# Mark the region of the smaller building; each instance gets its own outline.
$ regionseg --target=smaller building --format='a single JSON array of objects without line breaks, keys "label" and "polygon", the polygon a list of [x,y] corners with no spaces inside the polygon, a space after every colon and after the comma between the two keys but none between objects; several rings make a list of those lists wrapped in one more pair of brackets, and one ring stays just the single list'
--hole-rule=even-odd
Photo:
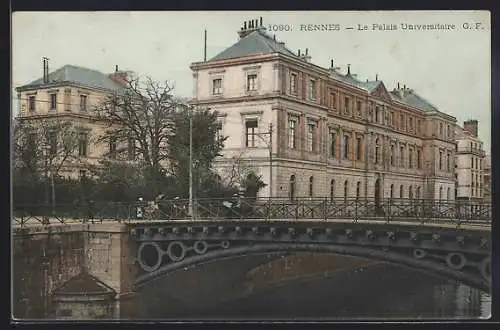
[{"label": "smaller building", "polygon": [[455,133],[456,141],[456,160],[455,164],[456,190],[456,200],[472,200],[479,201],[483,200],[484,194],[484,178],[485,152],[483,148],[483,143],[478,137],[478,120],[469,120],[464,122],[463,128],[457,125]]},{"label": "smaller building", "polygon": [[84,271],[70,279],[54,291],[52,298],[52,305],[53,315],[58,319],[84,320],[101,319],[110,319],[114,317],[114,308],[115,302],[114,298],[116,294],[114,290],[95,277]]}]

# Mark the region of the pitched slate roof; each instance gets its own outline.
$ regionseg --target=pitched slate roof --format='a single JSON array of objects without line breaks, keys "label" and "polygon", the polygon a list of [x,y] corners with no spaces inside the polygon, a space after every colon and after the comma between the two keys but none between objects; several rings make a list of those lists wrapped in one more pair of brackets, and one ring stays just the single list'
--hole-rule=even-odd
[{"label": "pitched slate roof", "polygon": [[290,56],[299,57],[291,51],[282,44],[281,44],[262,30],[255,30],[239,40],[234,44],[217,55],[210,59],[210,61],[224,60],[252,55],[265,54],[279,53]]},{"label": "pitched slate roof", "polygon": [[435,106],[412,90],[411,89],[400,94],[398,91],[394,91],[390,92],[391,97],[395,100],[413,107],[418,108],[426,112],[439,112],[436,106]]},{"label": "pitched slate roof", "polygon": [[60,286],[54,291],[54,295],[66,295],[99,294],[114,294],[115,292],[113,289],[102,282],[95,277],[85,272],[83,272],[71,278]]},{"label": "pitched slate roof", "polygon": [[[66,65],[50,73],[48,78],[50,83],[59,83],[57,82],[74,83],[87,87],[111,90],[117,90],[123,87],[108,76],[108,75],[92,69],[71,65]],[[43,85],[43,78],[40,78],[32,82],[18,88],[28,88]]]}]

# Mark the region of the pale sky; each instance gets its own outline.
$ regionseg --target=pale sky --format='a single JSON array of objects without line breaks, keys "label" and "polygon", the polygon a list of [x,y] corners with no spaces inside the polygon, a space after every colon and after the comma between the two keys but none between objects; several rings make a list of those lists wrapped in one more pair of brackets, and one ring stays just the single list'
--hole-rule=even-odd
[{"label": "pale sky", "polygon": [[[191,62],[203,61],[203,47],[204,29],[207,29],[207,60],[238,41],[237,32],[245,21],[262,17],[265,26],[271,25],[290,31],[268,31],[293,51],[308,49],[314,64],[329,68],[331,59],[344,70],[351,63],[351,73],[359,74],[357,78],[374,80],[376,73],[390,91],[399,83],[414,90],[444,112],[456,117],[459,124],[468,119],[479,119],[479,134],[489,154],[491,135],[490,126],[491,112],[491,40],[490,15],[487,11],[381,12],[270,12],[231,12],[15,12],[12,18],[12,77],[13,87],[28,83],[42,76],[42,56],[49,57],[50,72],[69,63],[109,73],[113,72],[117,64],[121,70],[131,70],[140,75],[147,75],[159,80],[167,79],[175,83],[177,96],[192,97],[192,76],[189,66]],[[429,24],[455,24],[454,30],[403,30],[402,24],[424,25]],[[307,24],[329,24],[332,30],[338,23],[339,31],[307,31]],[[373,30],[373,24],[397,25],[397,30]],[[367,26],[367,30],[358,30],[358,24]],[[14,101],[13,111],[18,107]]]}]

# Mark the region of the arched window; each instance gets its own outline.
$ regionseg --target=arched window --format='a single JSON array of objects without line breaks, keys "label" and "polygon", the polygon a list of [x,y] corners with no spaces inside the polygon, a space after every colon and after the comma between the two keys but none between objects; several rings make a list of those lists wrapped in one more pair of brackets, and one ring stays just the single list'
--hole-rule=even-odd
[{"label": "arched window", "polygon": [[400,187],[400,198],[402,199],[404,195],[404,188],[402,184]]},{"label": "arched window", "polygon": [[292,201],[295,199],[296,185],[295,175],[291,175],[289,185],[290,185],[289,190],[289,196]]},{"label": "arched window", "polygon": [[314,183],[314,179],[312,175],[309,179],[309,197],[313,197]]},{"label": "arched window", "polygon": [[333,201],[335,197],[335,181],[333,178],[330,183],[330,200]]},{"label": "arched window", "polygon": [[394,198],[394,184],[391,184],[390,189],[390,197],[393,198]]},{"label": "arched window", "polygon": [[361,182],[358,181],[356,187],[356,198],[359,198],[360,197],[361,187]]},{"label": "arched window", "polygon": [[439,199],[442,200],[443,198],[443,188],[444,187],[440,186],[439,193]]},{"label": "arched window", "polygon": [[421,188],[419,187],[417,187],[416,194],[416,198],[419,199],[421,198]]},{"label": "arched window", "polygon": [[409,199],[413,199],[413,190],[412,186],[409,186]]},{"label": "arched window", "polygon": [[375,162],[377,165],[380,161],[380,142],[378,138],[376,139],[375,154]]},{"label": "arched window", "polygon": [[347,179],[344,183],[344,199],[347,199],[348,195],[348,181]]},{"label": "arched window", "polygon": [[447,191],[447,198],[448,200],[452,200],[451,190],[448,186]]}]

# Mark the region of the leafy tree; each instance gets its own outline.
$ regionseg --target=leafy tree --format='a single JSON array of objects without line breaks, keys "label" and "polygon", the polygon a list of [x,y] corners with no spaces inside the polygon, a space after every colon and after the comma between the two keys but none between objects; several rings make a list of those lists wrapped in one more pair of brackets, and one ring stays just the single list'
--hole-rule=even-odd
[{"label": "leafy tree", "polygon": [[[224,146],[224,143],[227,138],[219,135],[219,125],[217,121],[218,113],[205,109],[186,109],[175,116],[173,132],[169,139],[168,148],[169,161],[168,174],[174,177],[179,189],[179,194],[184,197],[188,197],[189,179],[189,170],[191,165],[193,176],[193,188],[197,197],[207,197],[220,188],[217,181],[214,173],[213,162],[215,158],[221,156],[221,152]],[[190,116],[192,116],[192,163],[190,163]]]}]

